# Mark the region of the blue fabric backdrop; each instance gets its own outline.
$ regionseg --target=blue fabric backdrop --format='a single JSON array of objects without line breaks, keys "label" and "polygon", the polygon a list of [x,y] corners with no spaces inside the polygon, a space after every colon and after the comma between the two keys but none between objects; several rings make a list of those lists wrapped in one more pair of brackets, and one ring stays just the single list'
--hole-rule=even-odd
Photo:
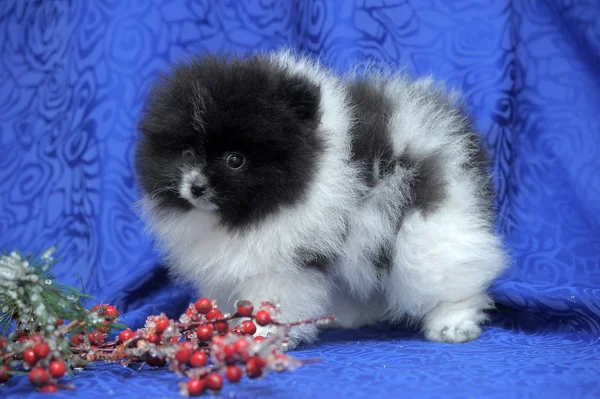
[{"label": "blue fabric backdrop", "polygon": [[[355,331],[327,331],[319,343],[296,351],[299,358],[319,356],[325,360],[292,373],[227,388],[222,395],[289,397],[378,396],[417,397],[591,397],[600,395],[600,76],[600,2],[596,0],[365,0],[347,1],[289,0],[199,1],[91,0],[54,1],[0,0],[0,248],[36,251],[55,244],[65,258],[56,270],[60,281],[76,284],[79,275],[95,299],[115,303],[125,314],[124,321],[137,328],[148,314],[164,311],[172,315],[183,310],[191,292],[169,284],[158,256],[131,207],[137,195],[132,169],[133,144],[142,100],[153,77],[176,60],[205,51],[255,50],[289,46],[320,55],[333,67],[342,71],[353,65],[377,60],[386,68],[403,68],[416,75],[430,74],[462,90],[494,157],[495,181],[498,188],[499,228],[514,256],[514,267],[492,288],[500,307],[480,340],[462,345],[427,343],[417,334],[392,330],[384,326]],[[73,378],[77,391],[66,396],[177,397],[176,378],[165,371],[134,371],[115,365],[100,365]],[[25,397],[31,390],[26,379],[15,379],[0,388],[0,396]]]}]

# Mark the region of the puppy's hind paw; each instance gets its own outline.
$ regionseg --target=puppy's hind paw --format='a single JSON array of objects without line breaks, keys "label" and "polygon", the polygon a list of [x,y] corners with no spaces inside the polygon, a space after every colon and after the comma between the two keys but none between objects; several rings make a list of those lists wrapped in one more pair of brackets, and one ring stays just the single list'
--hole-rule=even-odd
[{"label": "puppy's hind paw", "polygon": [[431,341],[451,343],[463,343],[477,339],[481,334],[481,329],[479,325],[469,320],[464,320],[455,325],[449,325],[439,328],[429,328],[425,329],[425,338]]},{"label": "puppy's hind paw", "polygon": [[423,329],[426,339],[437,342],[460,343],[471,341],[476,339],[480,336],[482,331],[480,325],[487,320],[487,316],[484,310],[491,307],[491,301],[487,295],[483,294],[456,302],[442,302],[425,316],[424,320]]}]

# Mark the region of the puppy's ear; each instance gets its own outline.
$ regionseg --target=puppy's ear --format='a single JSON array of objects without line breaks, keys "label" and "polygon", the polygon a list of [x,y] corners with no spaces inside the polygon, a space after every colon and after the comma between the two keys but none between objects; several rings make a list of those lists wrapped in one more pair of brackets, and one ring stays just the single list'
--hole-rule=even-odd
[{"label": "puppy's ear", "polygon": [[291,108],[295,111],[298,116],[304,120],[309,121],[313,120],[318,116],[321,93],[320,87],[300,77],[291,77],[286,79],[280,89],[281,96],[286,99]]}]

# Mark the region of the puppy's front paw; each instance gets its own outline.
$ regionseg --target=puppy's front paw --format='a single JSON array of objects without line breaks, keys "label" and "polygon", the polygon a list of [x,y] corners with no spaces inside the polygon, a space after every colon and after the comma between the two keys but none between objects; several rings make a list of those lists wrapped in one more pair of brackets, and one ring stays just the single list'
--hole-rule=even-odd
[{"label": "puppy's front paw", "polygon": [[277,332],[277,327],[272,325],[263,326],[257,325],[257,329],[255,335],[254,333],[255,338],[257,336],[267,337],[271,334],[276,334]]},{"label": "puppy's front paw", "polygon": [[477,339],[481,334],[481,329],[475,322],[468,320],[464,320],[455,325],[448,325],[441,327],[437,326],[433,328],[425,328],[425,338],[431,341],[451,343],[461,343],[471,341]]},{"label": "puppy's front paw", "polygon": [[[294,349],[301,343],[311,343],[317,338],[318,330],[316,326],[312,325],[302,325],[300,326],[296,326],[292,328],[280,347],[281,351],[289,351]],[[255,336],[260,336],[267,337],[271,334],[281,334],[285,332],[275,326],[258,326]]]},{"label": "puppy's front paw", "polygon": [[293,339],[288,338],[281,344],[280,349],[283,352],[285,352],[293,350],[297,347],[300,342],[299,340]]},{"label": "puppy's front paw", "polygon": [[[276,326],[257,326],[257,330],[253,337],[261,336],[266,338],[272,335],[279,334],[283,334],[283,331],[279,330]],[[299,343],[299,340],[295,339],[291,339],[290,337],[286,337],[280,346],[279,350],[284,351],[294,350]]]}]

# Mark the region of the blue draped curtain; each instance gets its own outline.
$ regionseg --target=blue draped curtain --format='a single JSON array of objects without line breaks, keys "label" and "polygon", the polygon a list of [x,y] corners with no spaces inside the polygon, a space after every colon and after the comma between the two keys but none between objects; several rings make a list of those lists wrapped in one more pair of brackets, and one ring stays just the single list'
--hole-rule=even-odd
[{"label": "blue draped curtain", "polygon": [[[600,1],[594,0],[260,0],[217,1],[195,0],[151,1],[146,0],[0,0],[0,248],[37,252],[56,245],[64,260],[55,268],[59,281],[78,285],[79,277],[96,300],[114,303],[125,312],[124,322],[139,328],[146,315],[163,311],[172,316],[183,310],[192,294],[188,289],[170,284],[160,260],[133,209],[138,195],[132,169],[133,148],[142,101],[152,80],[174,62],[202,52],[251,52],[288,46],[320,57],[336,71],[373,63],[386,70],[404,69],[416,76],[431,75],[461,90],[493,157],[499,215],[498,226],[513,256],[514,265],[492,288],[500,308],[479,342],[453,346],[423,342],[417,334],[378,327],[358,331],[325,333],[321,343],[298,351],[298,357],[322,356],[326,361],[298,372],[230,390],[237,395],[308,396],[400,394],[456,397],[543,393],[547,396],[575,397],[600,393],[600,56]],[[132,396],[158,392],[168,396],[176,394],[175,378],[164,372],[135,372],[115,366],[104,366],[105,374],[84,373],[74,380],[84,398],[100,383]],[[23,379],[0,389],[20,397],[28,388]]]}]

